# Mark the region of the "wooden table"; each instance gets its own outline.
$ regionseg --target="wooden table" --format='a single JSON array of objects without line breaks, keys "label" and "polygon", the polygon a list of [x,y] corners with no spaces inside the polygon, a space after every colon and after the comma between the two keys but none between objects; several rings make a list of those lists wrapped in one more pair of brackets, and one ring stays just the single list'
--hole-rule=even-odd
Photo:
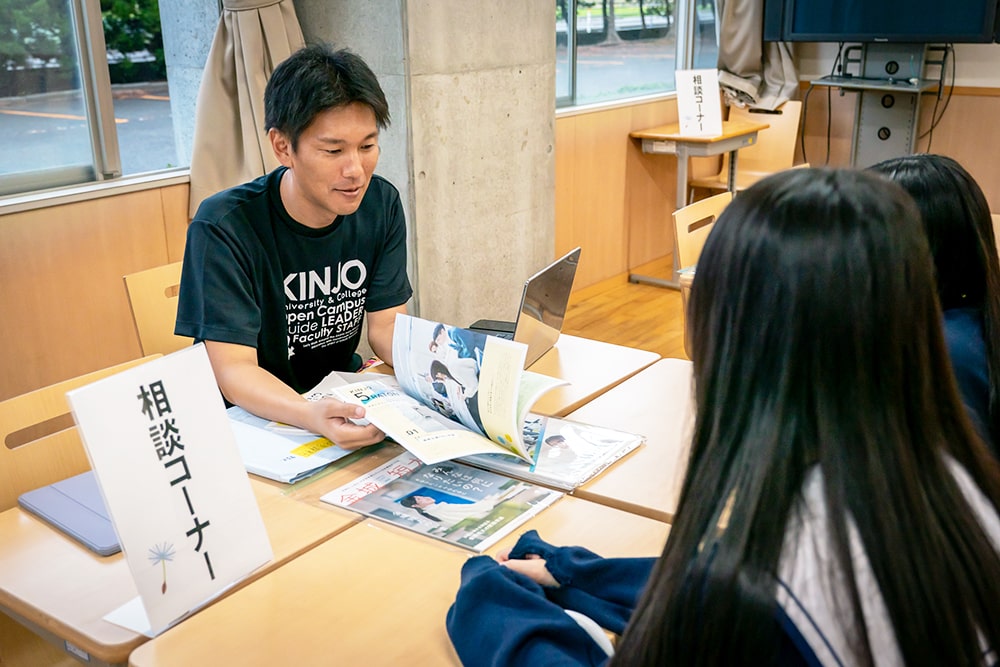
[{"label": "wooden table", "polygon": [[[138,648],[129,660],[136,667],[191,665],[459,665],[445,629],[445,617],[459,584],[461,565],[473,553],[375,521],[365,521]],[[523,529],[536,528],[544,539],[556,544],[582,544],[605,556],[654,556],[660,554],[669,529],[666,524],[566,496],[528,522]],[[516,542],[516,534],[502,540],[492,552]]]},{"label": "wooden table", "polygon": [[[0,608],[49,641],[94,665],[124,664],[132,650],[149,639],[104,620],[105,615],[138,595],[126,562],[121,553],[102,558],[16,506],[0,514]],[[271,543],[275,558],[238,585],[235,590],[264,575],[360,521],[360,515],[328,505],[318,508],[288,497],[280,487],[252,478],[251,482]]]},{"label": "wooden table", "polygon": [[[103,620],[103,616],[138,595],[123,556],[100,557],[16,507],[0,514],[0,608],[64,650],[83,656],[93,664],[119,664],[147,638]],[[320,502],[319,497],[392,458],[402,451],[396,444],[375,446],[337,462],[318,474],[292,486],[250,475],[276,558],[238,586],[242,587],[308,551],[362,519],[360,515]],[[534,364],[531,370],[568,380],[570,384],[547,393],[532,409],[539,414],[558,416],[571,412],[659,359],[658,354],[562,334],[556,346]],[[180,624],[185,626],[207,609]],[[418,542],[428,539],[417,535]]]},{"label": "wooden table", "polygon": [[[714,136],[693,136],[681,134],[679,123],[668,124],[631,132],[629,136],[641,140],[642,152],[652,154],[675,154],[677,159],[676,208],[682,208],[687,205],[688,176],[688,157],[708,157],[729,153],[727,183],[730,191],[735,193],[738,149],[756,143],[758,132],[768,128],[769,124],[738,121],[723,121],[721,134]],[[630,273],[629,282],[650,284],[677,289],[678,267],[677,255],[675,251],[673,273],[670,280]],[[673,236],[675,248],[677,241],[675,231]],[[675,228],[671,221],[670,228]]]},{"label": "wooden table", "polygon": [[646,443],[591,481],[574,490],[576,496],[666,522],[672,521],[685,471],[694,414],[692,391],[691,362],[679,359],[663,359],[568,416],[569,419],[646,435]]},{"label": "wooden table", "polygon": [[532,412],[543,415],[561,417],[577,409],[660,359],[660,354],[569,335],[562,333],[555,346],[530,366],[528,370],[566,380],[571,384],[551,389],[531,408]]}]

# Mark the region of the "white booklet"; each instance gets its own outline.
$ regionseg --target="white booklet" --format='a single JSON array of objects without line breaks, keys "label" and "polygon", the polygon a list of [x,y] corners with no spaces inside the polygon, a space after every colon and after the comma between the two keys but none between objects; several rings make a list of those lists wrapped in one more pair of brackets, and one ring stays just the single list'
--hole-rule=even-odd
[{"label": "white booklet", "polygon": [[316,390],[365,407],[365,418],[425,463],[429,464],[480,453],[506,453],[530,462],[531,456],[522,436],[529,409],[543,393],[566,382],[523,370],[527,348],[524,344],[406,315],[397,315],[394,333],[393,356],[396,384],[382,380],[363,381],[342,386],[318,385]]},{"label": "white booklet", "polygon": [[227,411],[242,460],[247,471],[280,482],[293,483],[317,473],[331,463],[352,453],[342,449],[326,438],[294,427],[280,426],[256,416],[237,406],[231,406]]},{"label": "white booklet", "polygon": [[[241,456],[247,471],[274,480],[287,483],[294,483],[315,474],[334,462],[352,453],[339,447],[327,438],[298,427],[264,419],[252,414],[237,406],[232,406],[227,410]],[[333,395],[319,387],[332,387],[345,385],[363,378],[380,380],[395,383],[394,376],[372,373],[332,372],[315,388],[304,395],[308,400],[316,400]]]}]

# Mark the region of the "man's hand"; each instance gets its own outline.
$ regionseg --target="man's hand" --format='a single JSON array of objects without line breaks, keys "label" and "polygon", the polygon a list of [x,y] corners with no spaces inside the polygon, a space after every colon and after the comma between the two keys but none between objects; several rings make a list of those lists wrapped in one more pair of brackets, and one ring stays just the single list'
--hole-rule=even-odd
[{"label": "man's hand", "polygon": [[327,397],[319,401],[309,401],[257,364],[256,349],[249,347],[206,340],[205,345],[220,389],[227,400],[260,417],[306,429],[327,438],[344,449],[355,449],[382,441],[385,435],[372,425],[360,426],[347,420],[363,418],[365,409]]},{"label": "man's hand", "polygon": [[377,443],[386,437],[381,430],[370,424],[364,426],[353,423],[351,419],[364,419],[364,408],[343,402],[333,398],[325,398],[310,402],[305,428],[327,438],[343,449],[350,450]]}]

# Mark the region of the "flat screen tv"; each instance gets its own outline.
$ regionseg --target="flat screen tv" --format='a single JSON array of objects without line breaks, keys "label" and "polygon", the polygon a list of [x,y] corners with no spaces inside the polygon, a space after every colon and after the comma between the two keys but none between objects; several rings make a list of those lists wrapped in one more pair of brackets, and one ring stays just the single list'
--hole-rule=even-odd
[{"label": "flat screen tv", "polygon": [[770,41],[845,42],[948,43],[988,43],[998,40],[998,0],[764,0],[764,39]]}]

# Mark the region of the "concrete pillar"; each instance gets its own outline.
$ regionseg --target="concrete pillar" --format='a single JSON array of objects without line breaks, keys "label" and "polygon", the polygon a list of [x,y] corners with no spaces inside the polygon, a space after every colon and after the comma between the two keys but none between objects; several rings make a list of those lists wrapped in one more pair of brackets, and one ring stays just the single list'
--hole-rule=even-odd
[{"label": "concrete pillar", "polygon": [[405,2],[397,0],[294,0],[296,11],[307,43],[324,42],[335,48],[348,48],[366,61],[378,78],[388,101],[391,117],[391,126],[379,138],[381,153],[376,172],[394,184],[400,192],[408,223],[408,263],[411,282],[416,290],[411,312],[418,313],[417,292],[418,279],[413,229],[414,225],[410,161],[406,58],[403,27]]},{"label": "concrete pillar", "polygon": [[552,5],[534,0],[347,0],[295,0],[295,6],[307,40],[321,40],[351,49],[366,59],[384,84],[393,116],[393,125],[382,139],[382,156],[378,171],[396,184],[409,208],[411,272],[416,292],[414,311],[421,316],[463,326],[478,318],[514,319],[522,282],[554,257],[554,160],[555,14]]},{"label": "concrete pillar", "polygon": [[178,164],[185,167],[190,165],[194,134],[195,106],[202,75],[220,15],[220,0],[161,0],[159,7],[173,125]]}]

